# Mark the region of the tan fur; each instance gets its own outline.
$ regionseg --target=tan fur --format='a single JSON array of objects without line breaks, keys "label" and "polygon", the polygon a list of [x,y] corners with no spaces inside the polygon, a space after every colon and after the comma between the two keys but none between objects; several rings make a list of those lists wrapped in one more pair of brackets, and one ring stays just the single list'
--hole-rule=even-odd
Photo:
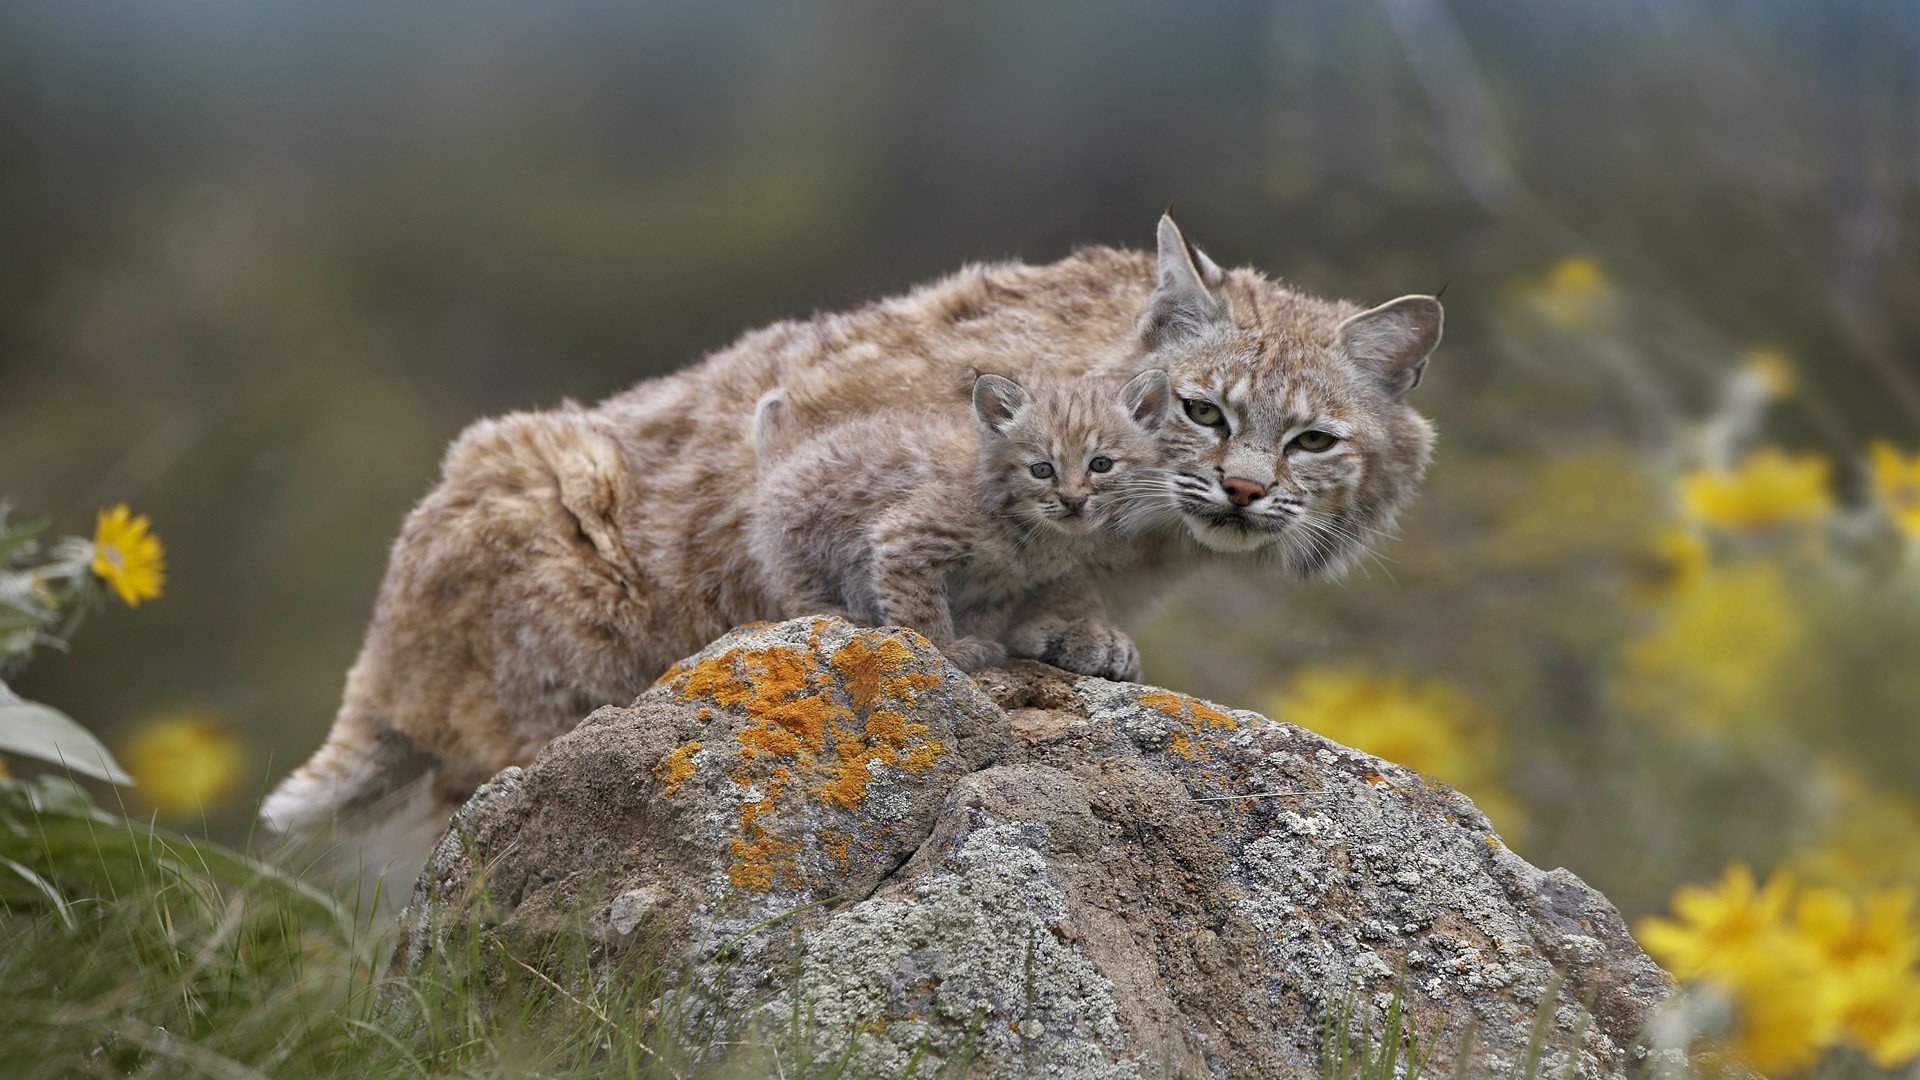
[{"label": "tan fur", "polygon": [[[277,828],[304,828],[366,803],[427,768],[451,796],[506,765],[521,763],[597,705],[631,700],[668,666],[737,624],[780,615],[745,539],[755,489],[755,405],[778,389],[786,405],[774,428],[806,432],[886,417],[902,423],[965,409],[975,374],[991,370],[1026,382],[1167,367],[1177,394],[1222,393],[1231,407],[1260,414],[1247,436],[1202,443],[1177,416],[1166,452],[1203,481],[1207,470],[1262,460],[1277,493],[1319,484],[1360,529],[1384,530],[1415,487],[1432,439],[1427,424],[1395,397],[1371,390],[1338,330],[1360,307],[1301,296],[1247,268],[1221,272],[1163,220],[1160,256],[1089,247],[1051,265],[976,265],[928,286],[851,311],[765,327],[679,373],[645,382],[592,408],[519,413],[475,424],[449,449],[440,483],[408,517],[395,544],[367,637],[326,744],[267,800],[262,816]],[[1293,468],[1277,440],[1291,414],[1325,405],[1365,432],[1349,450],[1364,483],[1342,487]],[[1113,632],[1093,601],[1068,595],[1059,612],[1027,612],[1026,654],[1063,656]],[[1357,545],[1302,554],[1300,529],[1250,552],[1304,572],[1335,568]],[[1151,565],[1167,569],[1212,556],[1176,528],[1142,541]],[[1169,251],[1186,255],[1170,274]]]},{"label": "tan fur", "polygon": [[[1012,617],[1038,589],[1051,598],[1077,587],[1090,591],[1098,578],[1132,561],[1126,544],[1135,524],[1151,524],[1153,515],[1133,511],[1160,507],[1156,433],[1171,403],[1165,372],[1149,371],[1122,387],[1117,380],[1089,379],[1029,388],[991,374],[977,380],[972,419],[952,410],[917,416],[909,427],[892,415],[833,425],[776,454],[774,433],[757,421],[755,439],[763,454],[748,539],[783,618],[832,613],[865,625],[906,625],[922,633],[965,671],[1003,662]],[[1130,641],[1119,661],[1085,673],[1119,677],[1138,675]]]}]

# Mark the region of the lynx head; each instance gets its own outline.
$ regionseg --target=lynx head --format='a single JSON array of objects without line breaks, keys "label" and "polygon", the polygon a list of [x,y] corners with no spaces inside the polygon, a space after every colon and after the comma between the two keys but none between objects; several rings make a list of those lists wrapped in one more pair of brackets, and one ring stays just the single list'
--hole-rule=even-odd
[{"label": "lynx head", "polygon": [[1114,380],[1091,378],[1030,389],[1002,376],[986,374],[976,378],[971,399],[981,430],[980,473],[985,489],[998,495],[1005,512],[1027,525],[1079,536],[1097,529],[1126,530],[1142,511],[1159,507],[1156,433],[1168,419],[1172,404],[1171,386],[1166,372],[1148,369],[1121,386]]},{"label": "lynx head", "polygon": [[1176,401],[1160,434],[1165,491],[1192,537],[1208,549],[1229,553],[1263,553],[1302,575],[1341,571],[1384,534],[1418,487],[1434,440],[1431,425],[1407,403],[1441,337],[1442,307],[1434,296],[1406,296],[1367,311],[1294,294],[1249,271],[1225,272],[1188,241],[1168,215],[1158,227],[1157,286],[1139,323],[1139,364],[1168,371]]}]

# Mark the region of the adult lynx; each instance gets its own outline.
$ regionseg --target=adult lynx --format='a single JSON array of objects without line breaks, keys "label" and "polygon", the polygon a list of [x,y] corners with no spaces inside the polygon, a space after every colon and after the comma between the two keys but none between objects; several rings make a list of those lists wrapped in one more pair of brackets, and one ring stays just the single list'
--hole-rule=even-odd
[{"label": "adult lynx", "polygon": [[[1432,297],[1405,297],[1372,310],[1300,295],[1250,269],[1221,270],[1163,217],[1156,255],[1089,247],[1051,265],[985,264],[861,309],[762,328],[678,374],[647,381],[594,407],[518,413],[475,423],[448,450],[440,483],[407,518],[395,543],[367,636],[326,743],[268,797],[262,816],[277,829],[303,828],[367,805],[425,773],[451,798],[506,765],[523,762],[598,705],[631,700],[670,664],[737,624],[779,614],[746,541],[757,468],[751,433],[756,402],[778,387],[801,427],[967,408],[974,373],[988,370],[1031,381],[1166,369],[1179,404],[1160,438],[1168,516],[1179,524],[1153,547],[1149,573],[1129,575],[1134,588],[1199,559],[1238,558],[1302,574],[1332,572],[1353,560],[1414,495],[1431,449],[1432,427],[1406,402],[1441,334],[1441,307]],[[1098,609],[1036,612],[1008,638],[1012,653],[1057,659],[1086,654],[1062,642],[1124,641]]]}]

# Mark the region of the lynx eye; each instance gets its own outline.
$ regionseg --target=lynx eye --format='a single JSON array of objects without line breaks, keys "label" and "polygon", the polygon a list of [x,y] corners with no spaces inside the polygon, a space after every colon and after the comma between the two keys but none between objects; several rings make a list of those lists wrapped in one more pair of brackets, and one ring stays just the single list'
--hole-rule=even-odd
[{"label": "lynx eye", "polygon": [[1029,465],[1029,471],[1032,476],[1038,479],[1049,479],[1055,475],[1055,468],[1050,462],[1037,462]]},{"label": "lynx eye", "polygon": [[1114,466],[1113,460],[1105,456],[1097,456],[1090,460],[1088,467],[1093,473],[1108,473]]},{"label": "lynx eye", "polygon": [[1313,453],[1318,453],[1326,451],[1340,441],[1338,437],[1328,432],[1317,430],[1309,430],[1298,435],[1293,441],[1293,445],[1306,452]]},{"label": "lynx eye", "polygon": [[1214,427],[1225,427],[1225,418],[1223,412],[1218,406],[1212,403],[1195,399],[1183,399],[1182,403],[1186,413],[1192,421],[1203,426]]}]

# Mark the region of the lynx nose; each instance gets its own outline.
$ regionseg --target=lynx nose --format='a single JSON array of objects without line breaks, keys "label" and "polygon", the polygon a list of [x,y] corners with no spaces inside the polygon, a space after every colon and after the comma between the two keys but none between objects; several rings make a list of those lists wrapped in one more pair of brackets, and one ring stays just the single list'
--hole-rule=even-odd
[{"label": "lynx nose", "polygon": [[1238,507],[1244,507],[1266,494],[1266,487],[1254,481],[1236,477],[1226,477],[1220,483],[1232,504]]},{"label": "lynx nose", "polygon": [[1078,513],[1086,503],[1088,497],[1084,495],[1064,495],[1059,496],[1061,502],[1070,513]]}]

